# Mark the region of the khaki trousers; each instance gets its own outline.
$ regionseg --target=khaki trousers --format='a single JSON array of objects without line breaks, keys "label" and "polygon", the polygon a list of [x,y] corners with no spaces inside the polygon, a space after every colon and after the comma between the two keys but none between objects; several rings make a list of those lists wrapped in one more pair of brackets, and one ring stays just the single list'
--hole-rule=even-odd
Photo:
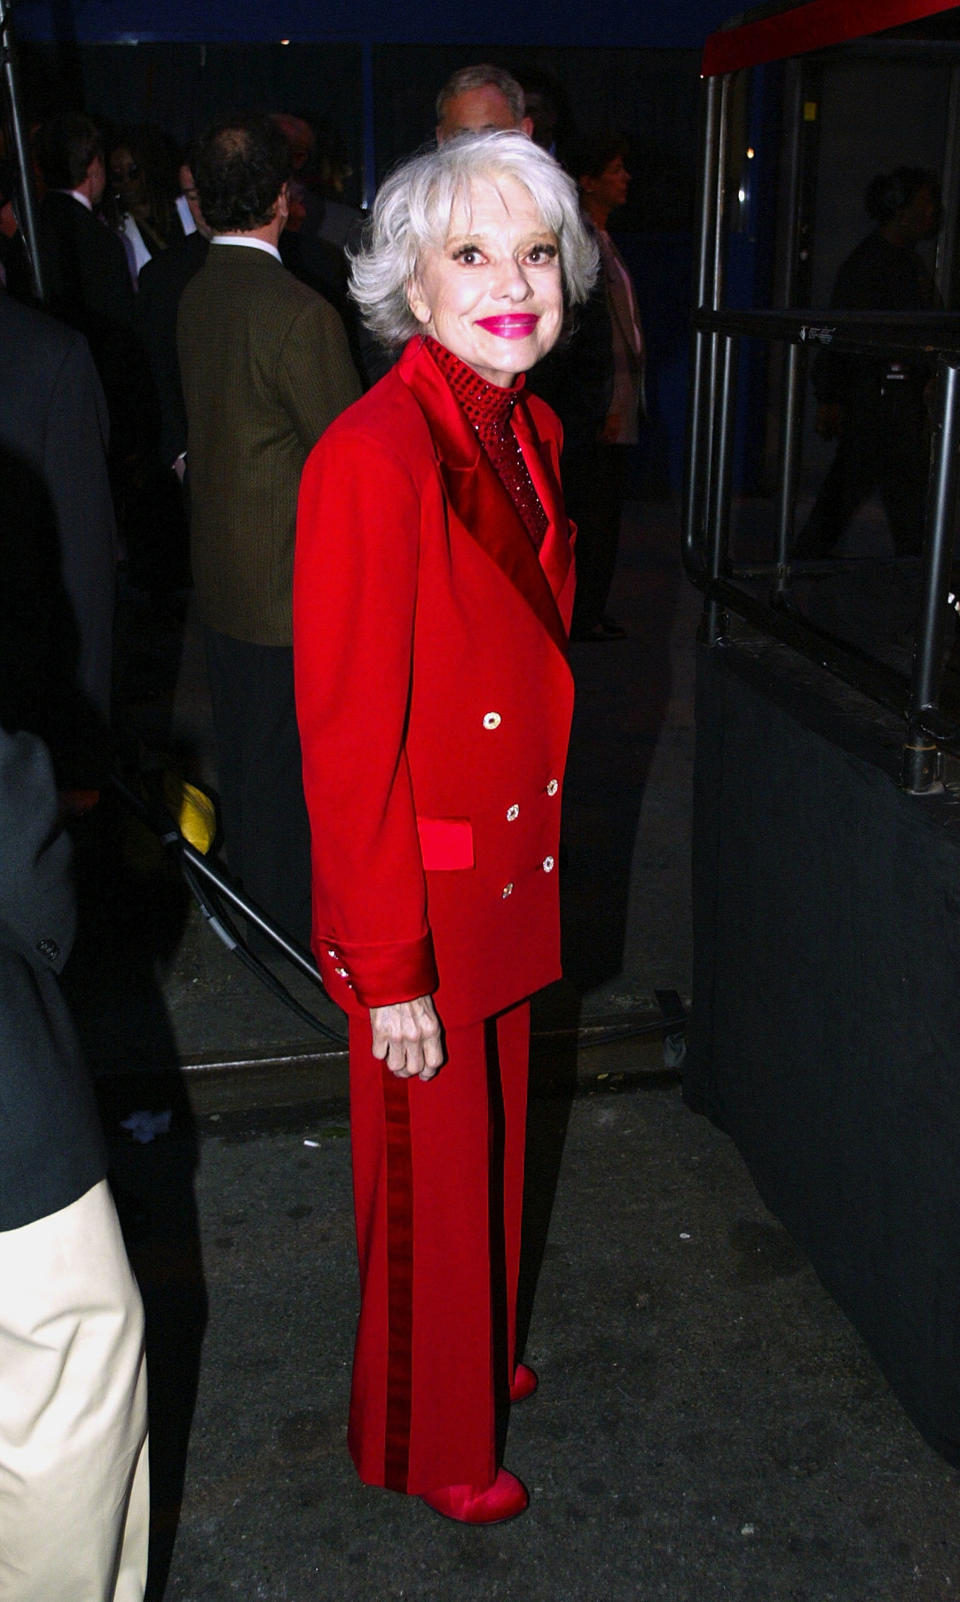
[{"label": "khaki trousers", "polygon": [[21,1228],[0,1233],[0,1602],[142,1602],[146,1575],[149,1515],[145,1365],[142,1304],[127,1259],[113,1203],[105,1179],[68,1207]]}]

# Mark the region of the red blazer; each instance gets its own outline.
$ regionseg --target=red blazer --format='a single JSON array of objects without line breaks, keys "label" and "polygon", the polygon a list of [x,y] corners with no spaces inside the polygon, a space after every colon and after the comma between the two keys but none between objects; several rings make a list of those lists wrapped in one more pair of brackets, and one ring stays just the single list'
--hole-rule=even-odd
[{"label": "red blazer", "polygon": [[513,420],[529,470],[549,520],[540,555],[427,349],[415,338],[391,372],[328,427],[308,459],[301,484],[294,583],[294,655],[305,792],[313,833],[313,947],[330,995],[349,1013],[433,993],[442,1023],[475,1023],[522,999],[560,974],[558,879],[560,804],[573,698],[566,646],[574,583],[569,532],[559,485],[560,426],[553,412],[534,396],[519,401]]}]

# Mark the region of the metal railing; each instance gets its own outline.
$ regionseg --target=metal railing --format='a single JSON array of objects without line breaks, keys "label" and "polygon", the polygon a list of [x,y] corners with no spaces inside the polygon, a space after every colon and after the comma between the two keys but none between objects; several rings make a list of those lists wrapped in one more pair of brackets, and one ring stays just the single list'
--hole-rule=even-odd
[{"label": "metal railing", "polygon": [[[938,785],[942,750],[960,755],[960,726],[944,716],[941,704],[945,635],[955,528],[960,442],[960,320],[940,313],[906,315],[800,311],[737,311],[702,307],[694,316],[694,360],[684,502],[683,554],[688,575],[705,593],[702,639],[714,645],[724,637],[729,611],[804,655],[905,720],[902,783],[910,792],[927,793]],[[838,351],[925,359],[936,368],[936,391],[924,545],[921,560],[921,596],[910,675],[905,675],[856,646],[840,640],[785,607],[792,580],[791,550],[798,465],[804,348],[828,345]],[[734,446],[736,378],[740,344],[746,338],[785,345],[775,546],[767,595],[743,587],[730,560],[731,470]]]},{"label": "metal railing", "polygon": [[[732,103],[734,72],[705,76],[701,104],[701,158],[698,181],[698,217],[685,479],[683,491],[683,556],[689,576],[705,592],[701,638],[712,644],[723,639],[730,611],[820,665],[905,721],[902,779],[905,789],[922,794],[938,786],[942,751],[960,755],[960,695],[956,723],[945,717],[941,705],[960,446],[960,318],[937,313],[904,315],[802,310],[735,310],[725,308],[725,260]],[[936,393],[919,606],[910,673],[903,673],[859,647],[829,634],[791,608],[793,523],[797,489],[806,348],[826,346],[842,351],[923,358],[936,370]],[[774,560],[766,567],[770,589],[764,595],[740,582],[730,558],[730,527],[736,419],[736,381],[740,347],[745,338],[785,348],[779,411],[780,433]],[[784,243],[788,267],[781,295],[788,308],[795,288],[800,83],[794,78],[784,179],[787,223]]]}]

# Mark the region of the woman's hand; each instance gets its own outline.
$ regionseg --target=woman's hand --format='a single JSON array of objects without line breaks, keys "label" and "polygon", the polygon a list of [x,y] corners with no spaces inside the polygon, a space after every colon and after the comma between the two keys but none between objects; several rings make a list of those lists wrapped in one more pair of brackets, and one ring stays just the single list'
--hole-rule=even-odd
[{"label": "woman's hand", "polygon": [[385,1061],[389,1070],[401,1078],[417,1077],[425,1082],[434,1077],[445,1059],[440,1024],[430,995],[409,1001],[370,1009],[372,1033],[372,1052],[374,1057]]}]

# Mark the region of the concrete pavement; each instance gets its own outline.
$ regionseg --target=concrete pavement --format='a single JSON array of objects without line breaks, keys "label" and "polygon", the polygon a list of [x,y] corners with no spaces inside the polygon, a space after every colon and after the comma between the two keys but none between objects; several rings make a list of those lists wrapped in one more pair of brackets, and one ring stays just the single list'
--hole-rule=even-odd
[{"label": "concrete pavement", "polygon": [[[345,1428],[356,1289],[345,1107],[314,1113],[223,1113],[118,1153],[120,1177],[152,1214],[132,1244],[150,1324],[157,1532],[154,1598],[174,1602],[400,1602],[491,1602],[947,1602],[960,1588],[956,1474],[921,1441],[891,1396],[871,1358],[783,1230],[765,1211],[730,1141],[683,1105],[676,1084],[652,1080],[633,1094],[535,1098],[532,1109],[525,1357],[538,1369],[541,1389],[510,1416],[504,1460],[530,1487],[531,1509],[518,1521],[492,1530],[464,1529],[439,1518],[418,1501],[361,1486],[346,1455]],[[190,1428],[189,1405],[197,1375],[197,1404]]]}]

